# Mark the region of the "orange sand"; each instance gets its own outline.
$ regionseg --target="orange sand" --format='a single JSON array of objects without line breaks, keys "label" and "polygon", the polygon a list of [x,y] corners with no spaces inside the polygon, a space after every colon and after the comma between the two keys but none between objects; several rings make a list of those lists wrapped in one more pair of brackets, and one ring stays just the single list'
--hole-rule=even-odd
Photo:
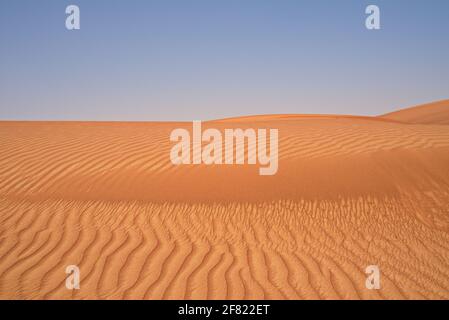
[{"label": "orange sand", "polygon": [[[191,123],[0,122],[0,299],[41,299],[231,299],[449,299],[449,125],[448,101],[389,114],[380,118],[341,116],[257,116],[209,122],[202,125],[223,128],[279,128],[279,170],[275,176],[259,176],[258,165],[195,165],[173,166],[170,161],[170,130],[179,127],[191,128]],[[365,267],[375,264],[381,269],[381,290],[365,289]],[[81,271],[81,290],[67,290],[65,268],[69,265],[78,265]]]},{"label": "orange sand", "polygon": [[444,100],[436,102],[401,110],[383,115],[382,118],[401,121],[409,123],[422,124],[449,124],[449,100]]}]

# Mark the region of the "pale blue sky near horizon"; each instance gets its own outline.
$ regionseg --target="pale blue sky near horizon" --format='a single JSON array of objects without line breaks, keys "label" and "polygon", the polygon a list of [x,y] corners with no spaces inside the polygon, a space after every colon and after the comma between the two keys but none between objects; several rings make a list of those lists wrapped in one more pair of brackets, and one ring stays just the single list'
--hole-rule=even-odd
[{"label": "pale blue sky near horizon", "polygon": [[[125,121],[202,120],[258,114],[336,114],[377,115],[420,104],[449,98],[449,1],[445,0],[245,0],[0,0],[0,120],[62,120]],[[379,5],[381,12],[381,30],[371,31],[365,28],[365,7],[370,4]],[[66,5],[77,4],[81,12],[81,30],[69,31],[65,28]]]}]

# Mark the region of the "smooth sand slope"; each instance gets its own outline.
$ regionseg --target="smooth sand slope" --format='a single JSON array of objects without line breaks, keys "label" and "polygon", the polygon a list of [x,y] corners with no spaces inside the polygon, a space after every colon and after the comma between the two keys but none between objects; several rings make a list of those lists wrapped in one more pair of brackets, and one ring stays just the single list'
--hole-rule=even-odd
[{"label": "smooth sand slope", "polygon": [[[201,165],[173,166],[169,159],[171,129],[179,127],[191,128],[190,123],[120,123],[0,122],[0,299],[83,299],[87,298],[118,299],[226,299],[396,299],[449,299],[449,126],[433,117],[434,124],[408,124],[381,118],[330,116],[290,116],[252,117],[213,122],[204,125],[221,128],[279,128],[279,170],[275,176],[259,176],[258,165],[211,166]],[[72,291],[65,288],[65,267],[76,264],[81,269],[81,289]],[[381,290],[368,290],[365,286],[367,265],[378,265],[381,272]]]},{"label": "smooth sand slope", "polygon": [[405,109],[383,115],[382,118],[400,121],[417,124],[449,124],[449,100],[443,100],[436,102],[427,104]]}]

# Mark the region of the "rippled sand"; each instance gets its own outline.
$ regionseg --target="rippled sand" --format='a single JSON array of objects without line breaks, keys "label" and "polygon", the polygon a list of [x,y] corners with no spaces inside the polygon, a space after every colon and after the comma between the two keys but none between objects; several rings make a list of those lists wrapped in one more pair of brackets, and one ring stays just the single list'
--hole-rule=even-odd
[{"label": "rippled sand", "polygon": [[[190,123],[0,122],[0,299],[47,299],[231,299],[449,299],[449,130],[448,101],[418,111],[425,124],[420,124],[413,110],[381,117],[321,116],[256,116],[204,123],[204,127],[225,128],[277,128],[279,132],[279,170],[275,176],[259,176],[258,165],[192,165],[174,166],[169,159],[171,130],[180,127],[191,128]],[[69,290],[65,288],[66,265],[78,265],[81,272],[81,290]],[[381,273],[381,290],[367,290],[365,268],[373,264],[379,266]]]}]

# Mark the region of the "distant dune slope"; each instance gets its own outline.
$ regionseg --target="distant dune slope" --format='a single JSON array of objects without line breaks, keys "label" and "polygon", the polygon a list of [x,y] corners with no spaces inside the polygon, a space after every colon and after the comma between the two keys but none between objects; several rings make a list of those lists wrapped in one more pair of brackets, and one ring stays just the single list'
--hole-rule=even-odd
[{"label": "distant dune slope", "polygon": [[444,100],[436,102],[417,106],[405,109],[390,113],[380,116],[382,118],[400,121],[409,123],[420,124],[449,124],[449,100]]},{"label": "distant dune slope", "polygon": [[[0,124],[0,298],[45,299],[142,299],[240,299],[414,299],[418,298],[449,299],[449,126],[408,124],[363,117],[295,117],[291,116],[204,123],[204,127],[227,128],[279,128],[279,172],[273,176],[258,176],[258,165],[211,166],[201,165],[173,166],[169,158],[171,129],[181,127],[191,128],[189,123],[124,123],[4,122]],[[65,267],[76,264],[81,269],[81,289],[72,291],[65,288]],[[368,290],[365,286],[367,265],[378,265],[381,271],[381,290]]]}]

